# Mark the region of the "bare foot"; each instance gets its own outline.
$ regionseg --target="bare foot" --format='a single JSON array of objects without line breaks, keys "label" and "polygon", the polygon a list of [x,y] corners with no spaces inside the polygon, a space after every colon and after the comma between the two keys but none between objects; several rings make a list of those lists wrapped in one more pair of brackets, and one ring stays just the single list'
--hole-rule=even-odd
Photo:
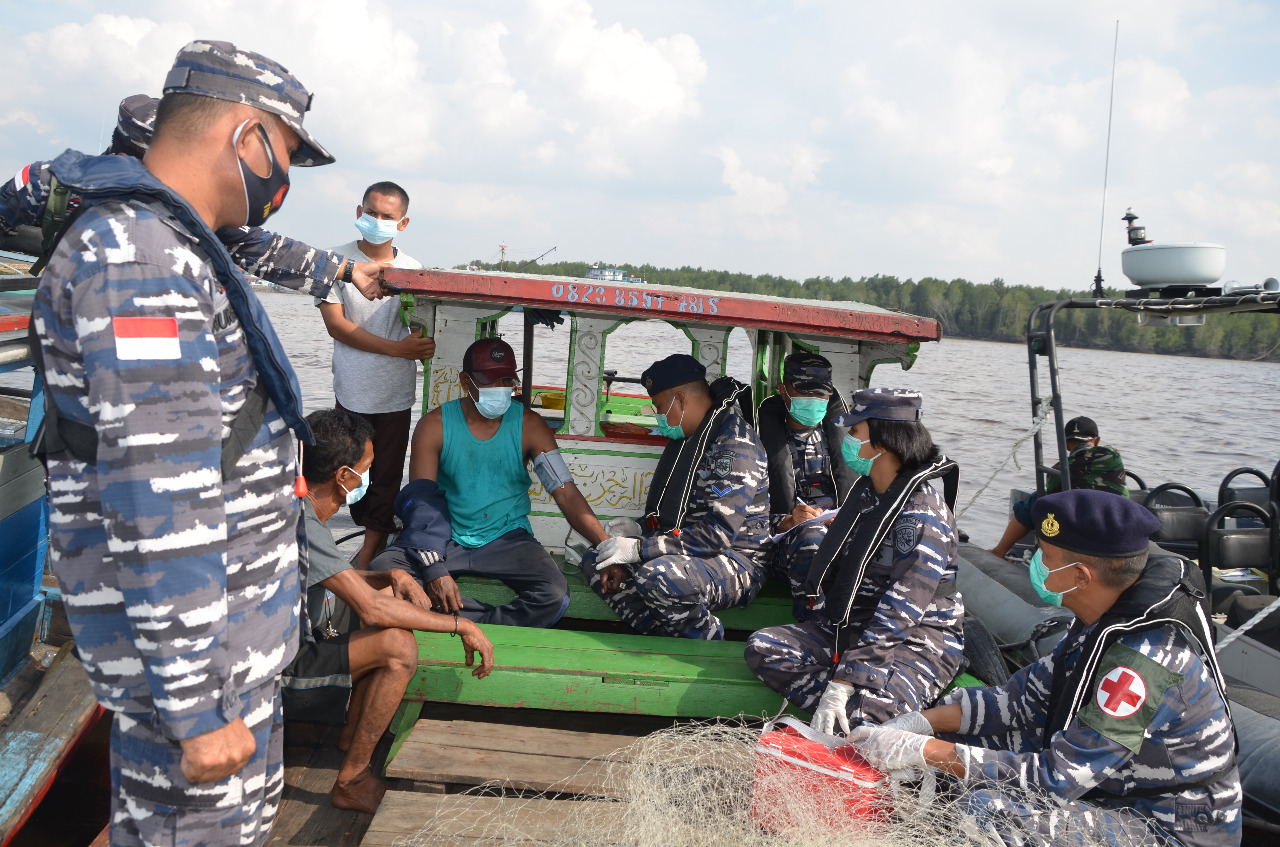
[{"label": "bare foot", "polygon": [[331,791],[331,801],[336,808],[353,810],[369,814],[375,813],[387,789],[385,785],[375,777],[370,767],[366,766],[357,776],[348,781],[336,781]]}]

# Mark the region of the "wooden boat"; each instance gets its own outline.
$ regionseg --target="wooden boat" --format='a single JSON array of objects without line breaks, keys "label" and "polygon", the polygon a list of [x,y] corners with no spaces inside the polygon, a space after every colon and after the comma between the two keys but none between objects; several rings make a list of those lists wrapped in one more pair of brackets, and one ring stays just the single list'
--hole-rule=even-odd
[{"label": "wooden boat", "polygon": [[[46,669],[35,667],[28,656],[47,632],[52,611],[61,601],[57,588],[44,586],[49,521],[43,465],[29,454],[30,443],[43,417],[43,388],[37,374],[30,388],[0,388],[0,540],[0,679],[10,711],[0,725],[0,847],[9,843],[29,818],[79,744],[103,714],[90,689],[88,678],[67,643]],[[34,370],[27,344],[27,328],[35,285],[32,276],[0,276],[0,375]]]}]

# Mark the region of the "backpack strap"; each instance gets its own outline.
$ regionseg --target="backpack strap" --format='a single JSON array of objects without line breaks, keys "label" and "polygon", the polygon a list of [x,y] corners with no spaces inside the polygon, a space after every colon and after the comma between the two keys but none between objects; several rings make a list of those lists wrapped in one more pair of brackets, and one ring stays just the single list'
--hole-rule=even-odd
[{"label": "backpack strap", "polygon": [[50,177],[50,192],[44,208],[41,228],[42,232],[41,254],[30,270],[31,276],[38,276],[47,264],[68,223],[67,210],[70,200],[70,191],[51,172]]}]

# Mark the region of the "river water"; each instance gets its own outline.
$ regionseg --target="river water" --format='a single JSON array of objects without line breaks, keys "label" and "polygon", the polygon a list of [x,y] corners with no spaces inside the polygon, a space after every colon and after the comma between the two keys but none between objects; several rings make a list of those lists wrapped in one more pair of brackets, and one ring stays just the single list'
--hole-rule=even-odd
[{"label": "river water", "polygon": [[[1224,474],[1246,465],[1270,473],[1280,455],[1276,426],[1280,418],[1280,364],[1245,362],[1062,348],[1060,358],[1064,404],[1068,418],[1084,413],[1097,421],[1103,442],[1119,449],[1127,466],[1151,487],[1175,480],[1213,497]],[[916,389],[924,395],[925,422],[940,448],[961,465],[960,526],[979,545],[990,547],[998,540],[1006,521],[1009,488],[1034,486],[1032,445],[1029,439],[1015,452],[1021,471],[1010,461],[972,505],[963,510],[977,490],[987,482],[1031,424],[1026,348],[1019,344],[951,339],[924,345],[911,371],[883,364],[874,371],[872,385]],[[332,406],[331,343],[310,297],[270,292],[260,295],[291,356],[309,410]],[[605,366],[635,377],[656,358],[688,349],[688,339],[669,325],[643,321],[612,333]],[[567,359],[568,326],[553,330],[538,328],[533,379],[540,384],[561,384]],[[750,375],[750,349],[745,332],[736,329],[730,340],[728,374],[746,382]],[[521,357],[522,318],[509,314],[499,322],[500,331]],[[339,534],[350,525],[344,511],[333,527]]]}]

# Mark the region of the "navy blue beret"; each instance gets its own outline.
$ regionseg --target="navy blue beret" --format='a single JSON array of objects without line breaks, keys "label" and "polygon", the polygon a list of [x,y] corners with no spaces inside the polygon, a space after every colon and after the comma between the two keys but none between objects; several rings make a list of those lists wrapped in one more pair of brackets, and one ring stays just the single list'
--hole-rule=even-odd
[{"label": "navy blue beret", "polygon": [[656,362],[643,372],[641,380],[650,397],[655,397],[663,391],[693,382],[705,379],[706,368],[689,354],[674,354]]},{"label": "navy blue beret", "polygon": [[1038,498],[1032,508],[1033,529],[1040,540],[1069,551],[1088,555],[1117,558],[1135,555],[1147,550],[1150,536],[1162,527],[1159,519],[1143,506],[1115,493],[1088,489],[1074,489]]}]

